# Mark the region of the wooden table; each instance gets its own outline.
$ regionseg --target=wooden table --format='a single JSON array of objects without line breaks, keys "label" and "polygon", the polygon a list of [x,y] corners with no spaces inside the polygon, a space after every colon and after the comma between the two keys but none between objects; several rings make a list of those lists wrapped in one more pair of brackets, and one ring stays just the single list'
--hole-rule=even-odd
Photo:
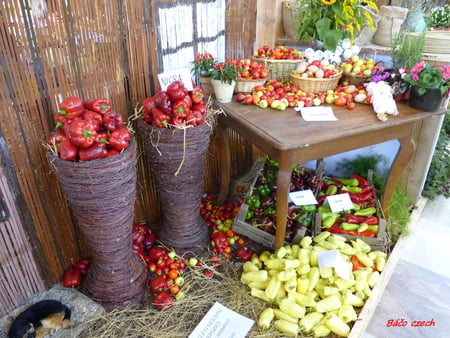
[{"label": "wooden table", "polygon": [[[281,111],[270,109],[261,109],[254,105],[244,105],[234,101],[229,103],[214,102],[216,107],[223,109],[224,113],[219,115],[218,140],[219,155],[222,163],[220,199],[226,196],[230,182],[230,152],[226,132],[226,127],[234,130],[273,159],[279,162],[280,167],[277,182],[277,215],[287,215],[289,186],[292,167],[295,165],[395,139],[399,141],[400,147],[390,169],[381,203],[385,216],[388,216],[390,202],[395,186],[414,154],[415,146],[411,136],[414,125],[417,121],[445,113],[445,109],[434,113],[417,111],[406,104],[397,104],[400,114],[396,116],[389,116],[388,120],[383,122],[378,120],[371,105],[357,104],[357,108],[353,110],[333,105],[332,108],[339,121],[315,122],[307,122],[303,120],[298,112],[291,108]],[[275,249],[283,245],[286,228],[286,217],[277,217],[275,240]]]}]

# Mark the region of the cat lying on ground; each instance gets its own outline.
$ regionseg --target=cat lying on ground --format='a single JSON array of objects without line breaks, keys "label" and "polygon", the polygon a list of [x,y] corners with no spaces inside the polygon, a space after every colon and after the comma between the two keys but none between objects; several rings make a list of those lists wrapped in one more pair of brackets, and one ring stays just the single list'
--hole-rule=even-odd
[{"label": "cat lying on ground", "polygon": [[22,312],[15,318],[10,327],[8,333],[8,338],[42,338],[45,334],[54,333],[57,329],[70,327],[70,321],[71,311],[67,306],[56,300],[42,300],[32,305]]}]

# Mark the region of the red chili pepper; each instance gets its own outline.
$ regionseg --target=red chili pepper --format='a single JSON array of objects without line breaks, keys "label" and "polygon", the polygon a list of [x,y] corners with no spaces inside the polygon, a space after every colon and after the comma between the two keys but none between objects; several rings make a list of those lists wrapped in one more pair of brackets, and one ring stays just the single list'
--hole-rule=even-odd
[{"label": "red chili pepper", "polygon": [[363,203],[367,201],[373,196],[374,192],[372,189],[371,191],[364,193],[356,193],[348,192],[349,195],[352,201],[353,202],[359,204]]},{"label": "red chili pepper", "polygon": [[195,126],[193,127],[200,125],[204,123],[204,116],[200,111],[194,110],[190,112],[186,118],[186,119],[190,125]]},{"label": "red chili pepper", "polygon": [[218,252],[221,252],[229,245],[228,240],[228,239],[224,233],[220,231],[217,231],[213,233],[211,237],[212,239],[212,246],[217,249]]},{"label": "red chili pepper", "polygon": [[379,223],[378,217],[374,216],[370,216],[368,217],[364,220],[364,224],[365,223],[369,225],[378,225]]},{"label": "red chili pepper", "polygon": [[103,115],[102,123],[103,123],[104,128],[110,131],[114,131],[119,129],[123,127],[123,119],[122,115],[114,111],[109,111]]},{"label": "red chili pepper", "polygon": [[325,230],[331,233],[340,234],[345,234],[348,232],[343,229],[336,223],[331,226],[331,227]]},{"label": "red chili pepper", "polygon": [[173,307],[174,300],[173,296],[164,291],[157,294],[152,303],[155,307],[163,311],[168,310]]},{"label": "red chili pepper", "polygon": [[69,97],[65,99],[59,104],[59,110],[58,114],[59,114],[70,120],[83,114],[85,110],[83,102],[80,98],[76,97]]},{"label": "red chili pepper", "polygon": [[250,260],[251,259],[253,255],[253,251],[249,248],[247,246],[243,246],[236,251],[236,257],[237,261],[241,262],[245,262]]},{"label": "red chili pepper", "polygon": [[172,102],[175,102],[182,99],[187,95],[188,95],[188,92],[182,81],[174,81],[168,86],[166,90],[169,97]]},{"label": "red chili pepper", "polygon": [[95,141],[96,136],[96,132],[94,127],[91,122],[80,118],[75,118],[68,128],[68,138],[72,143],[80,148],[87,148],[91,146]]},{"label": "red chili pepper", "polygon": [[193,104],[199,104],[203,103],[204,98],[204,94],[203,90],[199,87],[194,86],[192,91],[190,95],[191,99]]},{"label": "red chili pepper", "polygon": [[82,275],[80,271],[76,269],[72,268],[71,268],[67,270],[66,270],[63,277],[63,286],[66,287],[72,287],[72,288],[80,286],[81,284]]},{"label": "red chili pepper", "polygon": [[103,121],[102,120],[102,115],[94,111],[88,110],[86,110],[83,115],[83,119],[90,121],[94,127],[96,131],[99,131],[101,126],[102,126]]},{"label": "red chili pepper", "polygon": [[111,110],[111,105],[108,99],[92,99],[94,100],[89,100],[84,102],[84,105],[85,109],[93,111],[98,113],[102,115]]},{"label": "red chili pepper", "polygon": [[358,175],[354,174],[349,177],[351,178],[356,178],[358,180],[359,184],[357,184],[361,187],[364,187],[369,185],[367,180],[364,178]]},{"label": "red chili pepper", "polygon": [[370,237],[375,237],[375,232],[372,230],[369,229],[358,233],[359,236]]},{"label": "red chili pepper", "polygon": [[163,275],[160,275],[150,280],[150,287],[151,293],[156,294],[167,289],[168,287],[167,281]]},{"label": "red chili pepper", "polygon": [[183,100],[177,100],[179,101],[175,101],[172,105],[172,112],[175,118],[186,118],[190,111],[190,108],[187,103]]},{"label": "red chili pepper", "polygon": [[157,107],[156,103],[155,98],[156,97],[152,96],[145,99],[142,104],[145,112],[151,113],[151,109]]},{"label": "red chili pepper", "polygon": [[127,148],[128,148],[130,140],[131,140],[131,136],[127,128],[121,128],[112,132],[109,137],[108,141],[109,147],[119,152]]},{"label": "red chili pepper", "polygon": [[106,145],[105,143],[101,142],[95,142],[88,148],[83,148],[79,150],[79,160],[82,161],[87,161],[104,158],[107,152]]},{"label": "red chili pepper", "polygon": [[346,213],[341,213],[340,216],[344,218],[346,223],[356,224],[360,224],[364,222],[366,220],[366,216],[357,216],[352,214]]},{"label": "red chili pepper", "polygon": [[68,140],[65,140],[61,142],[60,143],[58,148],[59,152],[59,157],[64,160],[75,161],[77,160],[78,154],[78,147],[75,146],[72,142]]},{"label": "red chili pepper", "polygon": [[170,118],[171,117],[159,108],[154,108],[152,109],[153,125],[160,128],[167,128]]},{"label": "red chili pepper", "polygon": [[[158,108],[163,112],[167,114],[170,114],[172,110],[171,109],[171,102],[169,97],[166,91],[158,91],[155,95],[155,101],[157,108]],[[152,114],[155,119],[154,114],[154,112],[153,114],[154,108],[153,107],[152,111]]]}]

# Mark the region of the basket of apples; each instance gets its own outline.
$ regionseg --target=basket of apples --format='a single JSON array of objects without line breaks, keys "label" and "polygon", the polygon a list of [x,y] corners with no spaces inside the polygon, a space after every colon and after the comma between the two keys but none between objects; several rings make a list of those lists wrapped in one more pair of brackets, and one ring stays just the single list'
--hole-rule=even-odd
[{"label": "basket of apples", "polygon": [[372,70],[377,70],[380,66],[371,58],[363,58],[357,55],[353,55],[350,59],[344,60],[340,65],[343,71],[343,74],[340,80],[343,84],[344,81],[350,84],[357,85],[361,85],[370,80],[372,75]]},{"label": "basket of apples", "polygon": [[295,48],[284,46],[276,46],[271,48],[267,45],[263,45],[265,46],[260,47],[254,52],[253,59],[257,61],[262,62],[269,68],[270,72],[269,79],[280,80],[289,80],[289,75],[291,71],[295,68],[298,63],[304,60],[304,56],[302,51]]},{"label": "basket of apples", "polygon": [[300,62],[290,74],[291,80],[298,88],[306,92],[314,93],[318,93],[329,90],[334,90],[338,84],[343,72],[340,68],[324,59],[322,60],[314,60],[310,62]]},{"label": "basket of apples", "polygon": [[257,61],[244,58],[237,60],[237,65],[239,69],[237,82],[234,90],[237,94],[239,92],[248,93],[252,92],[253,88],[259,85],[264,85],[269,77],[269,71],[268,67]]}]

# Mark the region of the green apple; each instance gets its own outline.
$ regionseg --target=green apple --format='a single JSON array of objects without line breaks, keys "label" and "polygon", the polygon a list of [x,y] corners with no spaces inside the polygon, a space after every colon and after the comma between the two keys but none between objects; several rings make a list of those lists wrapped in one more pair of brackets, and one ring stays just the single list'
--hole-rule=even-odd
[{"label": "green apple", "polygon": [[333,94],[328,94],[325,99],[326,103],[330,104],[334,103],[335,99],[335,95]]}]

